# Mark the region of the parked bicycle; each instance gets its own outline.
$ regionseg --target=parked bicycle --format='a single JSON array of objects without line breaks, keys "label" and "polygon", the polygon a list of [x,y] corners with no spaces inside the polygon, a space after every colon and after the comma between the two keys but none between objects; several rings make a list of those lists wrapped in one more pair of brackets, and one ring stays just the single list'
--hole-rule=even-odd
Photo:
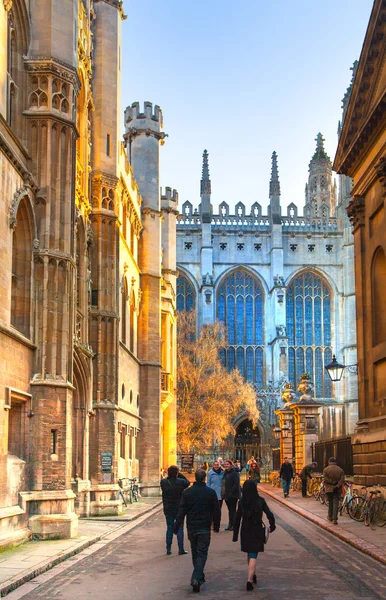
[{"label": "parked bicycle", "polygon": [[139,485],[136,478],[122,478],[118,480],[118,484],[120,488],[119,492],[119,496],[122,500],[125,506],[129,503],[138,502],[139,494]]},{"label": "parked bicycle", "polygon": [[348,511],[351,518],[359,522],[364,522],[366,526],[370,526],[372,522],[377,520],[379,516],[385,512],[385,501],[380,490],[367,490],[363,486],[361,491],[365,490],[365,495],[359,495],[352,498],[348,505]]},{"label": "parked bicycle", "polygon": [[343,486],[343,496],[339,502],[339,514],[342,516],[344,510],[347,514],[349,511],[349,504],[352,498],[357,496],[358,494],[357,490],[353,486],[352,482],[346,480]]}]

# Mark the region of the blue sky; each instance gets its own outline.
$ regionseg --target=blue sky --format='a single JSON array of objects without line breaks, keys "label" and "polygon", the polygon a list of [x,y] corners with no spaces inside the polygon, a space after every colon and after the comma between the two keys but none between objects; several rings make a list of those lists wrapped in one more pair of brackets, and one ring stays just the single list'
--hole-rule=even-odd
[{"label": "blue sky", "polygon": [[203,149],[208,148],[214,210],[224,199],[232,208],[240,200],[248,207],[255,201],[267,205],[272,150],[277,151],[283,208],[292,201],[302,208],[304,204],[304,188],[308,175],[308,165],[314,150],[316,133],[322,131],[329,156],[333,159],[337,142],[337,126],[341,113],[341,101],[350,81],[352,63],[360,54],[373,2],[368,0],[148,0],[142,3],[126,0],[124,4],[128,19],[123,22],[122,108],[136,101],[150,101],[162,107],[165,131],[169,136],[161,152],[161,185],[178,189],[180,205],[187,199],[198,206]]}]

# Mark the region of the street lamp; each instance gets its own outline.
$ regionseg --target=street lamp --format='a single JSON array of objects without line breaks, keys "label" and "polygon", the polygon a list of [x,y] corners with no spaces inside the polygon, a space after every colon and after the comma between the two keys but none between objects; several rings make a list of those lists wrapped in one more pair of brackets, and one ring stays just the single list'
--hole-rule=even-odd
[{"label": "street lamp", "polygon": [[348,365],[344,365],[337,362],[335,354],[333,355],[332,362],[328,365],[325,366],[325,370],[326,370],[332,382],[336,382],[341,380],[343,373],[344,369],[348,369],[349,372],[356,373],[358,372],[358,364]]},{"label": "street lamp", "polygon": [[284,424],[283,427],[278,426],[280,425],[273,426],[272,430],[273,432],[274,438],[278,440],[282,437],[283,438],[288,438],[289,435],[291,431],[291,428],[289,424]]},{"label": "street lamp", "polygon": [[272,428],[273,434],[275,439],[280,439],[281,435],[281,430],[280,426],[277,425]]}]

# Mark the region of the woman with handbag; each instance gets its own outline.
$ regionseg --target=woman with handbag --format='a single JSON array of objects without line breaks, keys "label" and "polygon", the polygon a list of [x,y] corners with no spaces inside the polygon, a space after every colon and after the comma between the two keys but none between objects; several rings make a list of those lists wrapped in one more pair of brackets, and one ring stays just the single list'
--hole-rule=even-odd
[{"label": "woman with handbag", "polygon": [[258,493],[256,483],[252,480],[246,480],[243,485],[242,493],[242,497],[238,505],[233,531],[233,541],[236,543],[241,523],[241,530],[240,534],[241,544],[241,551],[246,552],[248,559],[248,580],[245,588],[249,591],[253,590],[253,583],[257,583],[256,568],[257,556],[259,552],[264,552],[264,545],[266,541],[266,527],[263,522],[263,511],[266,515],[269,522],[267,533],[275,531],[275,519],[264,498],[260,497]]}]

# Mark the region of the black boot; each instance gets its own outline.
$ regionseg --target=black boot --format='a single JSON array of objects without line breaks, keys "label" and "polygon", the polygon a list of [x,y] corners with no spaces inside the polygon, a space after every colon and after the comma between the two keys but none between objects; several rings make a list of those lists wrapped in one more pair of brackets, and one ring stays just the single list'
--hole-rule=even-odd
[{"label": "black boot", "polygon": [[180,548],[178,554],[181,555],[185,555],[189,553],[183,548],[181,550]]}]

